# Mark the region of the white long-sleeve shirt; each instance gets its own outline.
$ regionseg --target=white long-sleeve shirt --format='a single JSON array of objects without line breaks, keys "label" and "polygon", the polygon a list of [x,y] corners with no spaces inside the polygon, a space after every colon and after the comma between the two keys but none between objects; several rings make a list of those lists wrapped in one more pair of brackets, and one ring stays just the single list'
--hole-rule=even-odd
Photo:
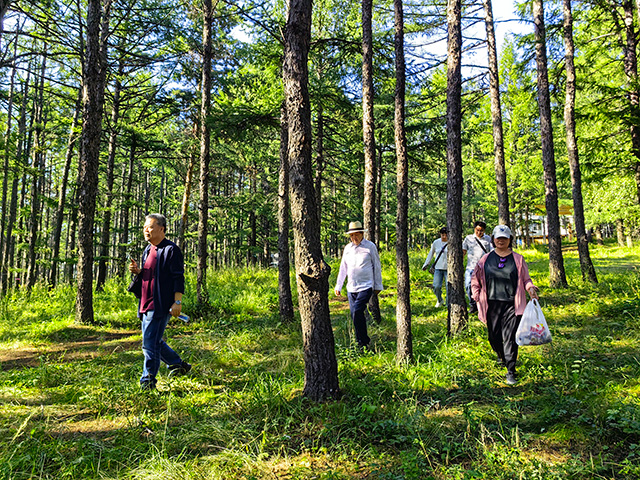
[{"label": "white long-sleeve shirt", "polygon": [[353,293],[363,291],[372,287],[374,291],[379,291],[383,290],[380,258],[375,244],[363,238],[359,245],[356,246],[352,241],[346,245],[344,249],[335,288],[336,291],[340,291],[346,278],[348,277],[347,287],[347,291]]},{"label": "white long-sleeve shirt", "polygon": [[428,267],[431,260],[435,255],[437,259],[438,255],[444,246],[444,251],[436,263],[435,268],[439,270],[447,270],[447,254],[448,250],[446,246],[449,242],[443,242],[441,238],[437,238],[432,244],[427,258],[422,268]]}]

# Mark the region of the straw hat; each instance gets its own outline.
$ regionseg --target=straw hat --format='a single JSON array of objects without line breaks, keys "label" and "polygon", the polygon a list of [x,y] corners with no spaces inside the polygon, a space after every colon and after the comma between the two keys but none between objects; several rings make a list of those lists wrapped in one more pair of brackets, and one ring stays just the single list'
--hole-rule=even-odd
[{"label": "straw hat", "polygon": [[344,235],[349,235],[352,233],[360,232],[364,232],[368,230],[363,228],[362,223],[359,221],[352,221],[354,222],[350,222],[347,230]]}]

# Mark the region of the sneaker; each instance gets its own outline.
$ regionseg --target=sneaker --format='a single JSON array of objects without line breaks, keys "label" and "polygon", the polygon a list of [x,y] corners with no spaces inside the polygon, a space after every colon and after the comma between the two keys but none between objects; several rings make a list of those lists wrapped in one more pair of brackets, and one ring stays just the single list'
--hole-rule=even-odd
[{"label": "sneaker", "polygon": [[192,365],[182,360],[181,364],[172,365],[168,367],[169,372],[168,375],[170,377],[185,375],[192,369]]},{"label": "sneaker", "polygon": [[440,308],[443,304],[442,302],[438,301],[437,301],[435,305],[435,308]]},{"label": "sneaker", "polygon": [[517,380],[515,374],[511,373],[507,373],[506,376],[506,383],[509,385],[515,385],[517,384]]},{"label": "sneaker", "polygon": [[152,391],[156,389],[156,387],[154,383],[149,381],[145,381],[140,383],[140,389],[143,391],[147,392]]}]

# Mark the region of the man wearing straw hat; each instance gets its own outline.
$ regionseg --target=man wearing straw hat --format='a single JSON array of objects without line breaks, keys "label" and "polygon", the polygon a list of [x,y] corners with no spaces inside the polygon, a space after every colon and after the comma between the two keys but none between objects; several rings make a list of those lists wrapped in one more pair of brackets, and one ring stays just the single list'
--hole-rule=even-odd
[{"label": "man wearing straw hat", "polygon": [[365,310],[372,295],[377,294],[383,289],[380,258],[375,244],[363,238],[365,230],[359,220],[350,223],[345,235],[349,235],[351,242],[345,246],[335,288],[335,295],[340,296],[344,281],[348,276],[347,289],[347,296],[349,301],[351,316],[353,321],[357,343],[360,348],[367,348],[371,342],[367,332]]}]

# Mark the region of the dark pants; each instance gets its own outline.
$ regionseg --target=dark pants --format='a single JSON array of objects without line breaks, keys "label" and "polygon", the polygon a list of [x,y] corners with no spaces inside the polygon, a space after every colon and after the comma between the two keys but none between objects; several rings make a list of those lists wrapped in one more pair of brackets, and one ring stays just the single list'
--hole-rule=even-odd
[{"label": "dark pants", "polygon": [[370,339],[367,334],[367,330],[365,314],[365,310],[373,292],[372,288],[358,292],[348,292],[348,296],[351,315],[353,322],[358,345],[362,347],[369,345]]},{"label": "dark pants", "polygon": [[521,315],[516,315],[514,303],[512,302],[492,301],[488,301],[487,320],[488,336],[489,342],[492,348],[496,353],[499,359],[503,360],[509,373],[515,374],[515,369],[518,352],[518,346],[515,340],[516,332],[520,322]]}]

